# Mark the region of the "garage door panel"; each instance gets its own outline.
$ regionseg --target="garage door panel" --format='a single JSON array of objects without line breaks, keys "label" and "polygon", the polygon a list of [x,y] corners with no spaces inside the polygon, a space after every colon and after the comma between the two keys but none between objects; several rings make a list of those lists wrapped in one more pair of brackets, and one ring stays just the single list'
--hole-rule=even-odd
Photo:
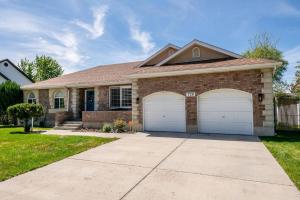
[{"label": "garage door panel", "polygon": [[252,134],[253,130],[253,122],[252,95],[241,91],[229,89],[220,89],[205,93],[198,97],[198,118],[199,132],[208,133],[215,133],[238,134]]},{"label": "garage door panel", "polygon": [[215,100],[203,102],[202,101],[200,98],[200,102],[198,106],[198,109],[202,111],[240,111],[250,111],[253,109],[249,106],[249,102],[247,101],[242,102],[240,101],[224,101],[218,100],[220,101],[213,101]]},{"label": "garage door panel", "polygon": [[[234,99],[246,98],[246,100],[249,96],[249,93],[238,90],[231,89],[217,89],[217,90],[211,91],[201,94],[200,98],[218,98],[229,99],[233,99],[234,96]],[[221,91],[222,90],[224,91],[225,90],[229,91],[230,90],[230,93],[223,93],[213,92],[218,90]]]},{"label": "garage door panel", "polygon": [[186,128],[185,129],[186,124],[185,115],[185,97],[181,95],[175,93],[167,92],[159,92],[161,93],[154,94],[144,99],[144,129],[148,131],[166,131],[185,132]]},{"label": "garage door panel", "polygon": [[[252,130],[252,126],[247,123],[240,123],[230,124],[230,125],[227,123],[219,123],[217,127],[215,123],[216,122],[207,122],[199,124],[199,128],[200,128],[202,133],[216,133],[229,134],[249,134],[249,130],[250,132]],[[213,131],[213,132],[212,131],[211,127],[213,126],[215,127]]]},{"label": "garage door panel", "polygon": [[[215,111],[213,112],[199,112],[199,116],[200,116],[199,120],[202,121],[223,121],[231,121],[248,122],[252,120],[252,119],[251,115],[247,114],[247,112],[219,112]],[[205,117],[200,117],[203,116]]]},{"label": "garage door panel", "polygon": [[[148,118],[152,118],[151,121],[152,123],[165,122],[163,123],[170,122],[174,122],[178,123],[178,121],[180,121],[184,119],[182,116],[178,115],[178,113],[177,113],[173,115],[167,114],[169,115],[163,114],[165,113],[159,114],[155,113],[151,114],[150,113],[146,115],[145,114],[145,118],[150,119]],[[149,119],[147,122],[150,121]]]}]

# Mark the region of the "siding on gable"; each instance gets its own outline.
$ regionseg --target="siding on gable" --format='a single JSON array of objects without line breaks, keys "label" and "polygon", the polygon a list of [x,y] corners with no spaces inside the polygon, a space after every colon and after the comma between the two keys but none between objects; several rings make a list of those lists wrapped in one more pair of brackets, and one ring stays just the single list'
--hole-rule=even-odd
[{"label": "siding on gable", "polygon": [[[0,64],[0,72],[4,74],[6,77],[22,86],[27,84],[31,84],[32,82],[26,77],[22,74],[14,67],[8,62],[3,62],[1,63]],[[8,66],[4,66],[4,63],[8,63]]]},{"label": "siding on gable", "polygon": [[[229,56],[212,50],[198,45],[193,45],[187,49],[183,52],[178,55],[174,58],[167,62],[166,65],[170,64],[174,64],[190,62],[205,60],[228,58],[229,58]],[[199,47],[200,51],[200,57],[198,58],[193,58],[192,55],[192,49],[195,47]]]},{"label": "siding on gable", "polygon": [[5,78],[0,75],[0,84],[8,80],[5,79]]},{"label": "siding on gable", "polygon": [[162,52],[150,61],[147,63],[145,64],[148,65],[155,65],[164,60],[168,57],[170,56],[169,53],[170,50],[173,50],[174,52],[178,51],[175,49],[170,47],[168,48],[164,51]]}]

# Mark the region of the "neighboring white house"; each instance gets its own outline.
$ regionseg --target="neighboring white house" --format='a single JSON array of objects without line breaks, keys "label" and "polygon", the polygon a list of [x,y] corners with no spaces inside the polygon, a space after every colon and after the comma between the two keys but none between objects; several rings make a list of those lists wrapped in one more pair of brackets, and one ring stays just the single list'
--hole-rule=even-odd
[{"label": "neighboring white house", "polygon": [[32,80],[20,69],[12,62],[8,59],[2,59],[4,60],[0,60],[0,84],[8,80],[14,81],[15,82],[22,86],[25,85],[33,83],[34,81]]}]

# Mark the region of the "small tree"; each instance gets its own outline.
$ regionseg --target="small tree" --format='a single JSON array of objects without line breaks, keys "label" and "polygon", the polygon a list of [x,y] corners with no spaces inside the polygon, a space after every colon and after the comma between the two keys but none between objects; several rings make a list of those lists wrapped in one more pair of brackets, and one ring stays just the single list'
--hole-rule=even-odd
[{"label": "small tree", "polygon": [[250,48],[245,52],[242,54],[247,58],[261,58],[274,60],[282,62],[282,65],[277,67],[273,78],[276,82],[280,83],[283,75],[284,73],[287,69],[288,62],[287,61],[283,59],[283,55],[281,51],[277,48],[276,44],[277,42],[273,40],[273,39],[270,34],[266,33],[262,33],[262,34],[255,35],[250,41]]},{"label": "small tree", "polygon": [[19,64],[18,62],[18,66],[30,79],[35,80],[36,69],[33,62],[30,62],[26,57],[25,59],[21,59],[20,62]]},{"label": "small tree", "polygon": [[38,104],[37,104],[22,103],[18,104],[8,107],[7,111],[10,117],[14,117],[24,121],[24,132],[29,132],[30,130],[30,124],[29,122],[32,117],[41,117],[43,114],[43,109],[42,105]]},{"label": "small tree", "polygon": [[31,61],[26,58],[20,60],[20,63],[18,63],[18,67],[24,71],[29,77],[35,81],[41,81],[57,77],[62,75],[63,73],[63,69],[55,59],[49,56],[44,56],[46,55],[39,56],[37,55],[34,61]]},{"label": "small tree", "polygon": [[63,70],[62,68],[56,60],[49,56],[41,55],[43,56],[36,56],[34,63],[34,64],[36,67],[36,80],[39,81],[46,80],[57,77],[62,75],[64,71]]},{"label": "small tree", "polygon": [[20,103],[23,101],[23,94],[20,88],[20,87],[17,83],[10,81],[5,81],[4,83],[0,84],[0,119],[3,124],[7,124],[9,123],[8,119],[7,112],[6,113],[8,107],[15,104]]}]

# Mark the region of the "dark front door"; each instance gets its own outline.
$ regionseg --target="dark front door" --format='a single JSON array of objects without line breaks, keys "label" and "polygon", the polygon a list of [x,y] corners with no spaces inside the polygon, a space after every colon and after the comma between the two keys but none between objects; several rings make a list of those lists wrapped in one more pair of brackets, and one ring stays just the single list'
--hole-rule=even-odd
[{"label": "dark front door", "polygon": [[94,111],[94,91],[92,90],[87,90],[86,93],[86,101],[85,99],[86,103],[86,111]]}]

